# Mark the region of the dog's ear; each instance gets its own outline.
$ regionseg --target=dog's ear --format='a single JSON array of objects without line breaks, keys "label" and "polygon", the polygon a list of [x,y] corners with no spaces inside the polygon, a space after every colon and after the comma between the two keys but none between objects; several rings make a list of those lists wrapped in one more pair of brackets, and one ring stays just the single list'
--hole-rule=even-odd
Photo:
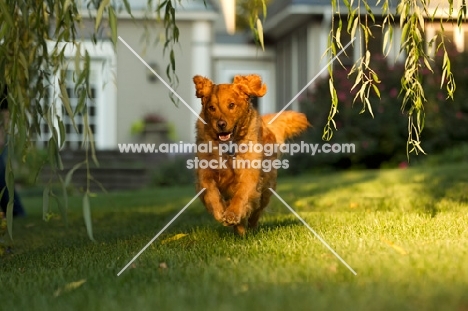
[{"label": "dog's ear", "polygon": [[266,94],[267,88],[265,84],[263,84],[260,76],[252,74],[253,75],[241,76],[239,75],[234,77],[234,83],[235,87],[249,96],[262,97]]},{"label": "dog's ear", "polygon": [[213,84],[211,80],[207,78],[203,77],[199,75],[197,75],[193,77],[193,81],[195,85],[196,89],[196,96],[197,98],[201,98],[206,97],[211,95],[212,88]]}]

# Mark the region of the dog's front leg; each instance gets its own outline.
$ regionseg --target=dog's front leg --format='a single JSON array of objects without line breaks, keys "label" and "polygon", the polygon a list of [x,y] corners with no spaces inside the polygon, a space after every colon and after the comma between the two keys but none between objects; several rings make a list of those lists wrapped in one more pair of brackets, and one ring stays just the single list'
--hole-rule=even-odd
[{"label": "dog's front leg", "polygon": [[[255,170],[249,171],[245,170],[239,179],[242,182],[237,183],[234,193],[229,205],[224,212],[223,223],[226,226],[239,226],[243,227],[246,223],[246,221],[251,212],[260,204],[260,193],[257,188],[257,182],[253,182],[259,180],[259,172]],[[236,231],[242,231],[244,228],[236,228]]]},{"label": "dog's front leg", "polygon": [[223,223],[223,218],[225,207],[219,190],[214,181],[205,181],[201,180],[198,184],[197,191],[200,191],[203,187],[205,190],[200,196],[200,197],[208,212],[212,214],[216,221]]}]

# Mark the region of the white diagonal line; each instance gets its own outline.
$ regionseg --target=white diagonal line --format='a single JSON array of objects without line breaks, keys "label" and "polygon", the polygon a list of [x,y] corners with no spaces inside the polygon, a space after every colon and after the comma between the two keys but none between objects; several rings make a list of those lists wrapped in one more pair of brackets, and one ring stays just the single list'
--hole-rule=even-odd
[{"label": "white diagonal line", "polygon": [[291,99],[289,103],[284,106],[282,110],[277,113],[274,118],[269,121],[268,124],[270,124],[282,113],[303,93],[323,72],[327,69],[329,65],[333,63],[346,49],[347,47],[353,43],[356,38],[355,36],[345,47],[342,48],[340,52],[327,63],[313,78],[309,81],[307,85],[306,85],[298,92],[296,96]]},{"label": "white diagonal line", "polygon": [[119,40],[140,60],[160,81],[181,101],[193,114],[197,116],[197,118],[205,124],[207,124],[199,115],[199,114],[190,107],[175,90],[172,89],[169,84],[165,81],[155,72],[153,68],[146,63],[132,48],[121,36],[118,36]]},{"label": "white diagonal line", "polygon": [[198,192],[195,197],[182,208],[179,212],[179,213],[174,216],[159,233],[157,233],[155,237],[143,247],[140,251],[116,276],[120,276],[137,258],[155,241],[172,223],[190,206],[190,204],[206,189],[204,188]]},{"label": "white diagonal line", "polygon": [[314,235],[332,252],[332,254],[336,256],[354,275],[358,275],[357,274],[340,256],[329,246],[327,242],[318,235],[294,210],[271,188],[268,189],[288,208]]}]

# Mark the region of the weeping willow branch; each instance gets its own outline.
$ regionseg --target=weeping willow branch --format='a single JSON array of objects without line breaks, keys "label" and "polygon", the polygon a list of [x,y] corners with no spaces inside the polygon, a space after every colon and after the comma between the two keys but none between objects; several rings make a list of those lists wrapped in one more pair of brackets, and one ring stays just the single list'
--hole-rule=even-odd
[{"label": "weeping willow branch", "polygon": [[[2,44],[0,50],[0,71],[2,75],[0,86],[2,90],[6,88],[8,95],[9,125],[6,133],[8,142],[8,157],[6,161],[6,182],[10,200],[7,207],[7,220],[8,234],[12,237],[14,188],[15,169],[13,159],[24,161],[36,147],[37,139],[44,133],[43,126],[47,128],[46,133],[50,133],[47,143],[47,158],[50,166],[55,173],[63,169],[60,152],[66,140],[65,124],[57,111],[64,109],[72,121],[76,132],[79,132],[74,119],[87,117],[87,101],[91,99],[91,91],[89,83],[90,59],[86,51],[82,54],[76,31],[82,20],[77,4],[73,1],[44,1],[8,0],[0,2],[0,40]],[[68,48],[76,50],[74,75],[75,89],[78,99],[77,107],[71,107],[65,82],[65,72],[70,61],[65,52]],[[43,217],[46,221],[50,215],[50,199],[57,200],[57,204],[66,216],[67,199],[59,200],[50,187],[51,179],[43,192]],[[83,136],[86,151],[90,150],[93,158],[97,164],[92,136]],[[106,2],[102,0],[96,20],[101,20]],[[84,133],[91,132],[89,124],[84,124]],[[91,220],[85,217],[85,223],[89,227]],[[89,169],[90,162],[86,160],[84,164]],[[109,11],[111,21],[113,12]],[[88,183],[87,193],[90,191]],[[93,231],[89,231],[91,238]],[[57,88],[60,92],[55,94]]]},{"label": "weeping willow branch", "polygon": [[[378,87],[380,80],[377,74],[372,68],[370,60],[372,56],[369,47],[369,40],[374,36],[372,31],[383,31],[383,55],[388,57],[394,38],[395,19],[399,17],[399,25],[402,31],[399,54],[405,57],[405,70],[401,80],[401,88],[400,95],[402,99],[401,109],[408,115],[408,131],[407,150],[408,158],[410,153],[424,153],[421,143],[421,139],[425,121],[424,106],[426,100],[422,82],[421,70],[425,68],[433,71],[431,65],[432,60],[426,49],[425,27],[426,19],[435,22],[437,9],[431,16],[429,12],[429,0],[400,0],[395,13],[391,13],[389,0],[377,1],[375,8],[381,10],[382,22],[377,21],[368,0],[344,0],[343,2],[348,12],[346,30],[352,37],[356,36],[362,40],[362,44],[359,46],[360,56],[351,69],[349,75],[356,75],[352,90],[356,91],[354,102],[358,100],[362,103],[361,113],[368,111],[373,118],[372,104],[369,100],[372,91],[380,99],[380,91]],[[451,69],[450,60],[443,35],[444,31],[441,19],[439,36],[440,42],[435,51],[443,51],[443,59],[441,83],[441,88],[445,87],[448,98],[453,98],[456,86]],[[339,5],[336,0],[331,1],[333,12],[337,12],[332,21],[332,30],[329,37],[329,55],[336,55],[337,49],[342,48],[341,37],[343,26]],[[330,113],[324,129],[323,139],[327,140],[331,139],[336,128],[333,118],[338,111],[338,101],[333,81],[333,71],[330,66],[330,93],[332,99]],[[466,18],[466,1],[462,0],[456,19],[459,27]],[[449,13],[445,21],[454,21],[452,14],[454,10],[453,1],[448,0]],[[339,24],[335,27],[336,20]],[[437,37],[430,41],[435,41]]]}]

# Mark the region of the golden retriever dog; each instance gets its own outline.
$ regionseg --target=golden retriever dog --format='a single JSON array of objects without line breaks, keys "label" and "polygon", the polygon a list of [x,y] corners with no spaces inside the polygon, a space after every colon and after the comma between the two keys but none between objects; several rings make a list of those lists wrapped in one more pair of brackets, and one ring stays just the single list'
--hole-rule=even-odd
[{"label": "golden retriever dog", "polygon": [[[248,228],[255,228],[262,212],[268,204],[272,193],[269,188],[276,189],[277,168],[281,165],[278,152],[268,153],[260,150],[258,144],[261,147],[283,144],[285,140],[302,132],[310,126],[304,114],[292,111],[284,111],[271,124],[267,123],[274,118],[276,114],[271,114],[260,117],[250,102],[250,97],[261,97],[266,94],[267,88],[258,75],[236,76],[232,84],[214,84],[210,79],[197,75],[193,79],[196,89],[196,96],[201,99],[202,108],[200,116],[207,124],[198,119],[196,126],[197,157],[200,164],[205,163],[196,169],[197,183],[197,191],[206,188],[200,197],[207,210],[211,213],[216,220],[226,226],[233,226],[236,233],[243,236]],[[211,150],[200,151],[202,144],[212,146]],[[248,150],[244,147],[258,145]],[[221,154],[220,150],[226,151]]]}]

